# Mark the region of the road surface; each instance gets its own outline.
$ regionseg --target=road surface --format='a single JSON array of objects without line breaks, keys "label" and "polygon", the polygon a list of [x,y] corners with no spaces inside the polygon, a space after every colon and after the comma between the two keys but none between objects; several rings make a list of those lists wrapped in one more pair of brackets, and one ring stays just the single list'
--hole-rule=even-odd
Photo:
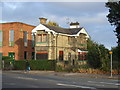
[{"label": "road surface", "polygon": [[118,80],[114,79],[104,79],[98,78],[82,77],[77,77],[73,76],[75,77],[65,76],[57,76],[53,73],[45,74],[33,74],[22,72],[22,73],[15,71],[17,72],[9,71],[4,71],[2,74],[2,88],[77,88],[88,89],[93,90],[91,89],[101,90],[108,89],[108,88],[112,90],[119,90],[120,83],[118,83]]}]

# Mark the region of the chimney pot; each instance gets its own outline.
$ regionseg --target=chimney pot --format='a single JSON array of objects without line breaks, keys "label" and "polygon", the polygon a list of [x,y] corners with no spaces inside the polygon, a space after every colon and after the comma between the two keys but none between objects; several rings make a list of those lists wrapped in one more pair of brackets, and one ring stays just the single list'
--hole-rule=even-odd
[{"label": "chimney pot", "polygon": [[42,17],[43,18],[39,18],[40,20],[41,25],[42,24],[46,24],[47,19]]},{"label": "chimney pot", "polygon": [[70,24],[70,28],[80,28],[79,23],[77,22],[73,23],[72,21]]}]

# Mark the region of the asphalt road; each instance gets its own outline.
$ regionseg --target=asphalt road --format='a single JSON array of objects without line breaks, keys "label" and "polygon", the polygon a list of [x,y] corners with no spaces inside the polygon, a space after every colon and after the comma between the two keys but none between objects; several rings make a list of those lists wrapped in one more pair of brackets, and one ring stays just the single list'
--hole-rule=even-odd
[{"label": "asphalt road", "polygon": [[104,79],[98,78],[82,77],[74,77],[66,76],[68,77],[64,76],[57,76],[53,73],[45,74],[41,73],[43,74],[35,74],[25,73],[15,72],[6,71],[2,72],[2,88],[77,88],[88,89],[93,90],[91,89],[102,90],[108,89],[115,90],[119,90],[120,83],[118,83],[118,80],[112,79]]}]

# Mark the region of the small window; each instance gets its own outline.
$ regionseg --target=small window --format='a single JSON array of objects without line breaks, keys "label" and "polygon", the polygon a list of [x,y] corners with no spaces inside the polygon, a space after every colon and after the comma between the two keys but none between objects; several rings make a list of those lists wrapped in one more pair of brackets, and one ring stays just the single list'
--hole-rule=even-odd
[{"label": "small window", "polygon": [[2,46],[3,38],[3,33],[4,32],[0,31],[0,48]]},{"label": "small window", "polygon": [[42,34],[38,34],[37,42],[42,42]]},{"label": "small window", "polygon": [[9,46],[14,46],[14,30],[10,30],[9,33]]},{"label": "small window", "polygon": [[59,51],[59,60],[63,61],[63,56],[64,58],[63,54],[63,51]]},{"label": "small window", "polygon": [[24,46],[27,47],[28,41],[28,32],[26,31],[24,31]]},{"label": "small window", "polygon": [[43,38],[42,42],[46,42],[47,40],[47,34],[43,34]]},{"label": "small window", "polygon": [[36,36],[32,35],[32,49],[35,45],[35,37]]}]

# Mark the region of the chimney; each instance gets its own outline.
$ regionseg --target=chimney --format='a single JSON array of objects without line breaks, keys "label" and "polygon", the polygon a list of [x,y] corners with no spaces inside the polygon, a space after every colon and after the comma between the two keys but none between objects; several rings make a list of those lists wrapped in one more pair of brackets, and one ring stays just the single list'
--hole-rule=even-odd
[{"label": "chimney", "polygon": [[78,22],[73,23],[72,21],[70,24],[70,28],[80,28],[80,26]]},{"label": "chimney", "polygon": [[47,19],[45,18],[39,18],[40,20],[41,25],[42,24],[46,24]]}]

